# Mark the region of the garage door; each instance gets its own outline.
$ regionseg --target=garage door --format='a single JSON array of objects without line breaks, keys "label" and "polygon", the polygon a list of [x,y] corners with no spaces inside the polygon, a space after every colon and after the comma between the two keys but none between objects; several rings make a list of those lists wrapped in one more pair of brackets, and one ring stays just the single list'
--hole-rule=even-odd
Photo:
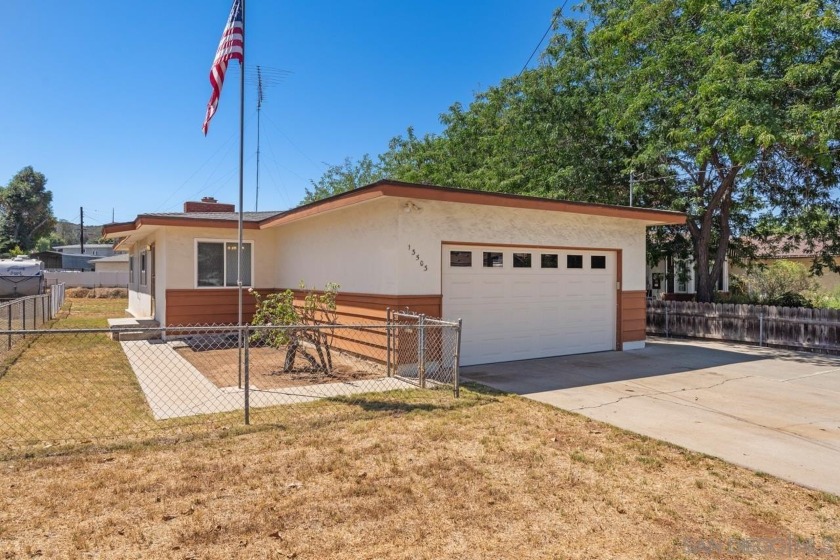
[{"label": "garage door", "polygon": [[443,245],[442,272],[443,316],[463,319],[461,363],[467,365],[611,350],[615,349],[616,325],[616,253],[612,251],[555,250],[551,249]]}]

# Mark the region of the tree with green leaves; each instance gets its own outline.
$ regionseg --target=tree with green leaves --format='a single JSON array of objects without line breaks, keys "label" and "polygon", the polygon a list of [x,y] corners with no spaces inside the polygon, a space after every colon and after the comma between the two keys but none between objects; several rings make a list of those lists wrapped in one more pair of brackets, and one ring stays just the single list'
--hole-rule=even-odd
[{"label": "tree with green leaves", "polygon": [[347,157],[341,165],[330,165],[318,181],[311,181],[312,190],[306,188],[306,195],[301,204],[306,204],[358,188],[374,182],[384,177],[380,167],[366,153],[360,160],[354,161]]},{"label": "tree with green leaves", "polygon": [[52,211],[52,193],[45,188],[47,180],[43,174],[34,170],[31,166],[27,166],[15,175],[6,187],[0,190],[0,250],[7,251],[16,246],[25,251],[34,248],[36,240],[40,237],[49,235],[54,229],[56,221]]},{"label": "tree with green leaves", "polygon": [[[837,189],[840,176],[840,158],[837,154],[840,117],[840,22],[837,2],[788,0],[588,0],[589,20],[568,23],[569,33],[556,35],[548,52],[553,60],[570,60],[585,69],[600,90],[595,107],[604,128],[623,141],[638,145],[626,164],[627,170],[670,179],[642,184],[648,199],[688,213],[687,231],[696,267],[697,300],[711,302],[714,287],[735,235],[746,237],[758,234],[770,223],[798,232],[823,251],[840,250]],[[830,218],[819,223],[814,220],[816,214]]]},{"label": "tree with green leaves", "polygon": [[651,259],[675,253],[696,263],[697,300],[710,302],[726,256],[749,258],[752,245],[741,241],[784,233],[791,243],[804,244],[815,254],[814,271],[837,267],[830,255],[840,253],[840,71],[838,0],[587,0],[579,7],[584,17],[560,22],[540,65],[479,94],[467,110],[457,104],[441,117],[446,129],[439,135],[396,137],[379,160],[377,174],[401,180],[585,201],[626,204],[632,175],[637,206],[682,210],[689,215],[687,228],[659,228],[650,233]]}]

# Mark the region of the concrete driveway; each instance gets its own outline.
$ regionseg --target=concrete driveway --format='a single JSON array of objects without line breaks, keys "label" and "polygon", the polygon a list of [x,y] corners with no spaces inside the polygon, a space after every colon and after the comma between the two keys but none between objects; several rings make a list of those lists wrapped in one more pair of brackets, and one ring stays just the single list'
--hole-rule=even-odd
[{"label": "concrete driveway", "polygon": [[461,371],[464,378],[508,392],[512,392],[630,430],[814,488],[840,495],[840,357],[769,349],[714,342],[654,340],[643,350],[590,354],[467,367]]}]

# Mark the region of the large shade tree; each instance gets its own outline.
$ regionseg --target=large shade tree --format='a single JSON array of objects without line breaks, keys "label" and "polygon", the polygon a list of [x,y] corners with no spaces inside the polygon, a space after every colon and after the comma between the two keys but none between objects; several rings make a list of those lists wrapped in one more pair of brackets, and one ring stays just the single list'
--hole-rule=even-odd
[{"label": "large shade tree", "polygon": [[20,171],[13,177],[5,188],[0,189],[0,249],[8,251],[16,247],[25,250],[33,249],[38,238],[50,234],[54,229],[56,222],[52,210],[52,193],[45,188],[47,180],[43,174],[34,170],[30,165]]},{"label": "large shade tree", "polygon": [[840,156],[837,152],[840,117],[840,25],[837,2],[789,0],[590,0],[587,4],[589,19],[585,22],[569,22],[571,33],[557,35],[548,52],[553,59],[575,61],[599,87],[596,107],[603,126],[616,137],[639,146],[627,163],[628,169],[670,178],[641,184],[649,200],[689,213],[687,230],[695,262],[697,299],[709,302],[735,233],[742,237],[782,230],[804,240],[816,252],[830,253],[838,249],[838,184]]}]

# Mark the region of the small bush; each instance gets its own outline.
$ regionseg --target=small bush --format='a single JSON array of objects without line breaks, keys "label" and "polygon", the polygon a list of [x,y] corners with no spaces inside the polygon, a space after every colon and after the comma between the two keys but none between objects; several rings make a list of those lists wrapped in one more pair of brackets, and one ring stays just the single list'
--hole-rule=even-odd
[{"label": "small bush", "polygon": [[68,288],[65,293],[66,297],[71,298],[87,298],[110,299],[118,299],[127,298],[127,289],[123,288],[90,288],[79,287],[75,288]]},{"label": "small bush", "polygon": [[807,291],[812,290],[817,286],[807,267],[799,263],[782,260],[778,260],[768,265],[755,268],[748,273],[746,279],[750,294],[762,303],[769,303],[776,300],[789,293],[800,294]]},{"label": "small bush", "polygon": [[779,296],[768,301],[769,305],[780,307],[807,308],[811,308],[813,307],[808,298],[801,294],[793,292],[785,292]]},{"label": "small bush", "polygon": [[86,298],[90,297],[92,290],[87,288],[68,288],[65,292],[66,297],[73,298]]}]

